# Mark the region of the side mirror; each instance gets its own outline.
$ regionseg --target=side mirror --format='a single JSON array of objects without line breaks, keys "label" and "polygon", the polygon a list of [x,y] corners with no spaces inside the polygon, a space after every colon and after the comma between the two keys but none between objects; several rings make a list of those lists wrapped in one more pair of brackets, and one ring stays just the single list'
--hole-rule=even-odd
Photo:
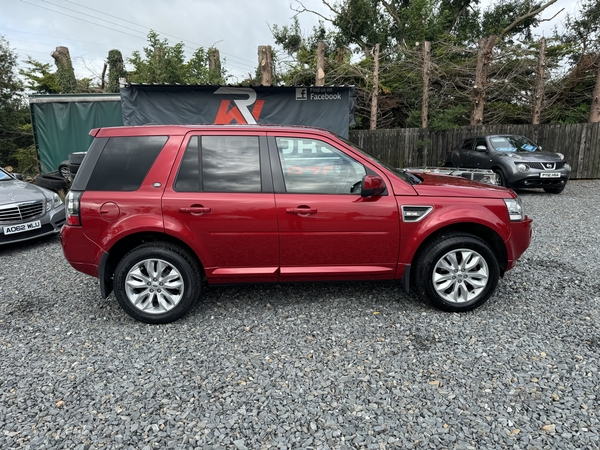
[{"label": "side mirror", "polygon": [[386,189],[386,186],[382,178],[378,176],[369,175],[365,175],[362,180],[361,197],[368,197],[381,195]]},{"label": "side mirror", "polygon": [[486,152],[487,151],[487,147],[483,145],[479,145],[476,147],[476,151],[482,152]]},{"label": "side mirror", "polygon": [[13,176],[18,180],[23,180],[23,175],[20,173],[13,173]]}]

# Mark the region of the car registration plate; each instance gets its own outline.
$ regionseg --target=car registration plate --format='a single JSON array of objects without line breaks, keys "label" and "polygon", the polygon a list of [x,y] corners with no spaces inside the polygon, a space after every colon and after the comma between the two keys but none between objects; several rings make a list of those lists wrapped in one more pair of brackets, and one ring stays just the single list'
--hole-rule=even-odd
[{"label": "car registration plate", "polygon": [[540,178],[560,178],[561,174],[558,172],[544,172],[540,173]]},{"label": "car registration plate", "polygon": [[7,235],[24,232],[29,231],[35,229],[41,228],[41,223],[38,219],[37,221],[33,221],[28,223],[16,225],[8,226],[4,226],[4,234]]}]

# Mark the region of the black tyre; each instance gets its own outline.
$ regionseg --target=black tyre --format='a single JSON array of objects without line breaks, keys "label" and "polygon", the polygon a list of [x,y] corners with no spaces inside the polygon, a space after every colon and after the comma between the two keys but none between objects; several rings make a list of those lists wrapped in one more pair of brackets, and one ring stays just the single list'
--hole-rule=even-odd
[{"label": "black tyre", "polygon": [[114,290],[117,300],[126,313],[137,320],[147,323],[160,324],[169,323],[179,319],[189,311],[200,295],[201,283],[199,267],[192,257],[180,248],[174,245],[166,243],[148,243],[134,249],[124,256],[117,266],[114,275]]},{"label": "black tyre", "polygon": [[498,282],[500,272],[498,262],[488,244],[474,235],[463,233],[453,233],[448,235],[442,235],[429,242],[419,255],[420,260],[416,262],[415,283],[420,295],[425,298],[435,307],[444,311],[459,312],[472,310],[482,305],[493,294]]},{"label": "black tyre", "polygon": [[71,177],[73,180],[78,171],[80,166],[80,164],[75,164],[69,163],[69,169],[71,176]]},{"label": "black tyre", "polygon": [[73,164],[80,165],[83,160],[86,154],[86,152],[74,152],[69,154],[69,163]]},{"label": "black tyre", "polygon": [[34,183],[36,185],[56,192],[61,190],[66,191],[68,188],[68,183],[66,179],[57,171],[46,174],[40,174],[35,178]]},{"label": "black tyre", "polygon": [[559,194],[564,190],[564,185],[563,187],[553,188],[543,188],[546,193]]}]

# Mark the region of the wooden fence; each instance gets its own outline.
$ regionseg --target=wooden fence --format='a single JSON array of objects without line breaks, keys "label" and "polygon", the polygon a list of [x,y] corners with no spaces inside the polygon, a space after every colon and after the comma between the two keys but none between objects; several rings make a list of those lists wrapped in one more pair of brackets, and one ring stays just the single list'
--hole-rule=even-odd
[{"label": "wooden fence", "polygon": [[349,139],[373,155],[396,167],[439,166],[445,161],[446,153],[455,147],[465,138],[489,134],[514,134],[523,135],[533,140],[545,150],[563,153],[572,168],[571,179],[600,179],[600,123],[583,123],[585,124],[527,125],[490,125],[463,127],[452,130],[442,131],[415,128],[409,129],[350,130]]}]

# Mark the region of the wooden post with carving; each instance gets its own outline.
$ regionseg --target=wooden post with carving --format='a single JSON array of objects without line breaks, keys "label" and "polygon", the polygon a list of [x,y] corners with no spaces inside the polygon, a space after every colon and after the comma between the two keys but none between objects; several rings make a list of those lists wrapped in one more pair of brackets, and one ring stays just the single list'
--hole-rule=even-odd
[{"label": "wooden post with carving", "polygon": [[374,62],[373,85],[373,89],[371,105],[370,130],[375,130],[377,125],[378,96],[379,62],[379,52],[380,44],[376,44],[374,51]]},{"label": "wooden post with carving", "polygon": [[535,125],[540,124],[541,118],[541,113],[543,104],[546,61],[546,39],[542,38],[540,41],[540,47],[538,61],[537,74],[533,97],[532,120],[532,124]]},{"label": "wooden post with carving", "polygon": [[259,46],[258,52],[259,56],[259,64],[261,75],[261,84],[264,86],[271,86],[272,82],[272,67],[271,46]]},{"label": "wooden post with carving", "polygon": [[430,58],[431,44],[429,41],[425,41],[423,48],[423,94],[421,119],[421,128],[427,128],[428,122],[428,113],[429,91],[430,80],[431,60]]},{"label": "wooden post with carving", "polygon": [[317,51],[317,69],[316,73],[315,86],[325,86],[325,74],[324,70],[325,52],[325,44],[322,42],[318,42]]}]

